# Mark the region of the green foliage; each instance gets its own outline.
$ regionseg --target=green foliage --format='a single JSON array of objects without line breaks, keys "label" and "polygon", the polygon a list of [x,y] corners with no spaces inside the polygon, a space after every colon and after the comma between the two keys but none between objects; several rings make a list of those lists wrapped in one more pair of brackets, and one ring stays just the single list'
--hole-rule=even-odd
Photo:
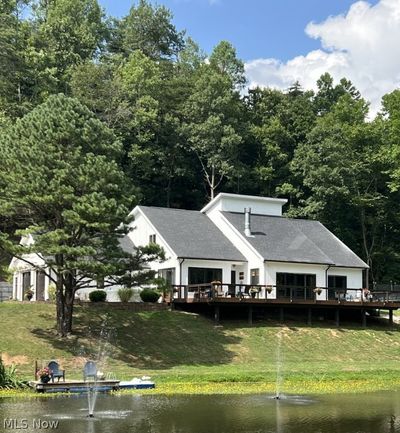
[{"label": "green foliage", "polygon": [[209,59],[210,65],[212,68],[221,74],[228,76],[236,86],[240,87],[244,85],[246,81],[245,76],[244,64],[241,60],[237,58],[236,49],[227,41],[221,41],[214,49]]},{"label": "green foliage", "polygon": [[91,302],[105,302],[107,297],[107,293],[103,290],[94,290],[89,293],[89,298]]},{"label": "green foliage", "polygon": [[49,301],[54,302],[56,301],[56,286],[54,284],[50,284],[48,287],[48,291]]},{"label": "green foliage", "polygon": [[156,286],[155,291],[161,295],[170,291],[171,289],[171,285],[165,278],[159,277],[157,277],[153,279],[152,284],[154,284]]},{"label": "green foliage", "polygon": [[117,293],[118,293],[118,296],[121,302],[126,303],[130,301],[132,297],[134,292],[132,288],[120,288]]},{"label": "green foliage", "polygon": [[64,75],[71,66],[78,64],[88,59],[92,59],[97,51],[102,47],[106,34],[106,28],[103,22],[103,13],[97,0],[56,0],[58,1],[42,2],[36,9],[39,23],[35,49],[44,51],[46,58],[46,66],[54,68],[54,77],[57,82],[59,91],[65,89],[63,85],[67,77]]},{"label": "green foliage", "polygon": [[114,33],[114,37],[111,43],[111,49],[115,51],[122,51],[126,56],[137,50],[141,51],[147,56],[154,59],[175,57],[183,47],[183,32],[178,32],[172,22],[173,17],[170,11],[163,6],[159,5],[154,6],[146,0],[139,0],[138,5],[131,8],[129,15],[117,23]]},{"label": "green foliage", "polygon": [[[28,253],[39,253],[44,256],[47,266],[54,270],[57,282],[57,303],[63,303],[68,320],[59,318],[61,327],[65,322],[70,324],[72,311],[67,305],[72,302],[76,290],[86,287],[90,280],[106,279],[108,285],[130,277],[133,270],[140,270],[143,263],[147,260],[158,257],[161,251],[159,247],[147,247],[136,249],[133,255],[121,250],[118,239],[128,231],[128,211],[132,206],[133,197],[127,179],[118,164],[122,151],[121,144],[110,129],[103,124],[86,108],[76,100],[60,95],[49,97],[46,102],[18,121],[0,140],[2,170],[0,176],[0,186],[7,185],[0,197],[0,214],[19,222],[21,229],[16,235],[34,235],[35,243],[31,246],[16,246],[10,236],[3,235],[3,247],[18,256]],[[149,271],[135,273],[135,278],[141,280]]]},{"label": "green foliage", "polygon": [[203,65],[195,82],[193,91],[184,105],[185,120],[182,125],[182,133],[190,147],[200,162],[205,183],[209,191],[209,195],[212,199],[217,189],[225,179],[234,177],[240,169],[239,153],[242,142],[240,115],[242,109],[239,96],[229,75],[224,72],[214,70],[211,65]]},{"label": "green foliage", "polygon": [[160,296],[160,295],[157,291],[150,289],[143,289],[140,293],[140,297],[144,303],[145,302],[153,303],[157,302]]},{"label": "green foliage", "polygon": [[20,379],[19,379],[17,375],[17,371],[15,366],[13,366],[6,368],[0,355],[0,389],[8,389],[6,390],[25,388],[27,384]]}]

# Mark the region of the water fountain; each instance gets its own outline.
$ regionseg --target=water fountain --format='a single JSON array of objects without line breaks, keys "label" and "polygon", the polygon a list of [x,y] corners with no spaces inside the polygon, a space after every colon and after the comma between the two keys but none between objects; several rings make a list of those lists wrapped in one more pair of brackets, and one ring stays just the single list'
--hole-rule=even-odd
[{"label": "water fountain", "polygon": [[283,364],[282,341],[282,330],[279,330],[277,334],[276,357],[276,381],[275,394],[274,399],[276,400],[280,400],[281,398],[281,393],[283,381]]},{"label": "water fountain", "polygon": [[94,418],[94,412],[97,398],[99,391],[99,379],[105,370],[106,363],[109,350],[109,344],[112,334],[112,330],[107,327],[108,316],[106,315],[101,327],[98,339],[96,339],[98,346],[97,354],[94,358],[91,374],[86,377],[87,383],[88,412],[87,418]]}]

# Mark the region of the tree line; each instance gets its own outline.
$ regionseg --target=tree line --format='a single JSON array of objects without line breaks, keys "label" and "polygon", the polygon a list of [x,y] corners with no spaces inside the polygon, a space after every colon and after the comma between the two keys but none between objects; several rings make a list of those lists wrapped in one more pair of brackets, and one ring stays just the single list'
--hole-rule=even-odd
[{"label": "tree line", "polygon": [[[145,0],[136,2],[124,18],[107,17],[96,0],[3,0],[0,5],[0,171],[2,236],[9,242],[29,226],[48,237],[43,242],[51,242],[66,251],[71,234],[80,239],[83,254],[89,234],[101,232],[101,217],[110,228],[122,214],[137,203],[158,206],[199,209],[219,191],[288,198],[287,216],[319,219],[369,264],[371,282],[400,281],[399,233],[400,141],[400,90],[383,96],[381,112],[373,119],[368,118],[368,103],[347,78],[336,82],[325,72],[317,82],[315,91],[304,89],[297,82],[284,91],[271,88],[247,89],[244,64],[237,56],[235,48],[227,41],[220,42],[211,53],[206,53],[185,32],[175,28],[170,10]],[[92,227],[83,235],[81,224]],[[50,230],[47,222],[49,218],[54,223]]]}]

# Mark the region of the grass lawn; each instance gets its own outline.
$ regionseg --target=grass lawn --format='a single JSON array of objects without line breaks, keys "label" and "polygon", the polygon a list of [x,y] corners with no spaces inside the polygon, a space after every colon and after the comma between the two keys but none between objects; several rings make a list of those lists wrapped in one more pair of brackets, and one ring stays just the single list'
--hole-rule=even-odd
[{"label": "grass lawn", "polygon": [[293,322],[284,325],[271,321],[260,322],[250,327],[244,321],[229,321],[217,326],[206,318],[192,314],[168,311],[139,313],[103,308],[76,307],[74,324],[75,334],[67,339],[59,339],[54,331],[55,317],[55,305],[47,304],[6,302],[0,304],[0,353],[7,364],[15,363],[21,375],[27,379],[33,379],[34,362],[57,359],[66,370],[67,378],[82,378],[82,366],[87,358],[96,358],[101,351],[105,353],[106,363],[101,367],[107,375],[127,380],[149,374],[157,384],[156,393],[216,393],[275,392],[277,360],[280,359],[283,378],[283,391],[294,393],[356,392],[400,388],[400,329],[397,324],[392,328],[378,322],[372,327],[363,330],[356,324],[337,329],[325,324],[311,327]]}]

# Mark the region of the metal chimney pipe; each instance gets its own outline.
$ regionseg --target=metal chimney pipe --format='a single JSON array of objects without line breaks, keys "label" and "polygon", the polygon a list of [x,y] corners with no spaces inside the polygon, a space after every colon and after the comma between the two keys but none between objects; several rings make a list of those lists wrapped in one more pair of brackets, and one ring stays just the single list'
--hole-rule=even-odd
[{"label": "metal chimney pipe", "polygon": [[247,237],[250,237],[251,235],[251,223],[250,219],[251,213],[251,208],[246,208],[244,209],[245,219],[245,230],[244,232]]}]

